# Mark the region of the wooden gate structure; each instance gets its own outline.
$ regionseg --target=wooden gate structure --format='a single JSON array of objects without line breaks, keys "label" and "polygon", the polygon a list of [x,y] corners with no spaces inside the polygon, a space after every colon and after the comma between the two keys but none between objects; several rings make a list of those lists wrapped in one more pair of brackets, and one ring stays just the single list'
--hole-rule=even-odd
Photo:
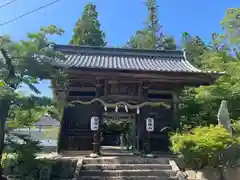
[{"label": "wooden gate structure", "polygon": [[68,76],[67,82],[58,82],[53,79],[52,84],[54,91],[54,95],[58,98],[64,98],[70,105],[65,107],[59,135],[58,152],[71,151],[92,150],[93,134],[90,129],[90,120],[92,116],[97,116],[102,120],[105,112],[123,112],[133,114],[136,134],[136,150],[141,151],[147,138],[146,125],[146,118],[151,117],[154,119],[154,130],[151,134],[150,142],[152,151],[164,151],[168,150],[168,134],[161,130],[167,126],[175,129],[180,125],[176,114],[178,107],[178,96],[180,91],[186,86],[210,85],[221,73],[213,72],[206,72],[192,66],[187,60],[184,51],[166,51],[134,49],[92,47],[65,45],[54,45],[55,50],[64,53],[67,61],[55,63],[56,68],[64,68]]}]

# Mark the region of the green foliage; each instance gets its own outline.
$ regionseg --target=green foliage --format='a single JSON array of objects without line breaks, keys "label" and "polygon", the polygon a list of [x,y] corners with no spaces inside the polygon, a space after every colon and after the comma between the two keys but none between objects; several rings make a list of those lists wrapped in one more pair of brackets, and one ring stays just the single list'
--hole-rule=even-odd
[{"label": "green foliage", "polygon": [[53,115],[55,114],[51,112],[56,109],[52,106],[48,106],[52,104],[52,103],[51,99],[44,97],[40,98],[42,97],[30,96],[31,97],[23,96],[19,96],[17,97],[19,98],[15,99],[15,103],[11,105],[9,111],[9,115],[7,119],[7,127],[10,129],[22,127],[29,127],[29,128],[36,122],[44,115],[47,114]]},{"label": "green foliage", "polygon": [[97,18],[98,18],[98,14],[96,10],[96,5],[92,4],[93,3],[89,3],[84,7],[84,11],[82,17],[78,20],[74,29],[74,33],[72,38],[69,43],[75,45],[81,45],[100,46],[104,46],[106,45],[105,38],[105,34],[100,29],[100,24]]},{"label": "green foliage", "polygon": [[[35,86],[40,80],[45,79],[57,78],[59,79],[65,74],[60,70],[58,70],[52,66],[58,60],[65,60],[64,56],[60,53],[55,51],[51,46],[52,42],[48,40],[50,35],[61,35],[64,31],[58,28],[54,25],[49,25],[51,26],[41,28],[38,33],[28,33],[26,39],[19,42],[12,41],[9,37],[3,36],[0,39],[0,78],[1,82],[0,89],[0,139],[3,141],[5,132],[5,123],[7,119],[17,122],[16,125],[21,124],[29,126],[36,120],[40,111],[36,104],[36,98],[30,97],[24,97],[20,96],[17,90],[24,84],[28,86],[33,92],[38,94],[40,93]],[[0,141],[0,155],[3,151],[3,145],[4,143]],[[21,146],[21,151],[25,151],[30,147]],[[29,152],[24,156],[20,154],[18,158],[28,157]],[[31,145],[31,142],[25,139],[26,143],[25,145]],[[2,175],[1,166],[0,168],[0,176]],[[30,164],[30,161],[24,163]]]},{"label": "green foliage", "polygon": [[1,162],[0,163],[1,167],[5,168],[3,167],[5,167],[4,163],[6,162],[7,158],[7,153],[3,153],[2,156]]},{"label": "green foliage", "polygon": [[52,98],[44,96],[41,97],[37,96],[31,96],[31,97],[37,106],[52,106],[53,105],[53,101]]},{"label": "green foliage", "polygon": [[[227,10],[226,15],[221,23],[222,28],[224,30],[222,34],[218,34],[214,33],[212,36],[212,41],[210,46],[206,48],[202,45],[198,47],[196,44],[191,47],[198,51],[196,53],[192,53],[193,57],[191,57],[197,61],[201,61],[197,64],[203,69],[206,70],[210,70],[222,72],[225,72],[225,74],[219,77],[215,82],[215,83],[209,86],[201,86],[198,88],[183,91],[181,95],[180,100],[182,105],[179,113],[182,124],[187,124],[192,127],[200,125],[206,125],[213,124],[217,123],[216,115],[220,105],[221,100],[227,100],[229,112],[232,119],[238,119],[240,116],[240,112],[238,107],[240,106],[240,70],[239,45],[238,37],[239,27],[238,27],[240,19],[236,19],[236,15],[239,9]],[[192,42],[192,38],[189,34],[185,34],[185,42]],[[188,48],[190,51],[191,53],[191,48]],[[192,60],[189,57],[188,60]],[[233,14],[229,13],[232,12]]]},{"label": "green foliage", "polygon": [[[180,119],[181,127],[181,129],[190,128],[196,127],[196,126],[209,124],[213,123],[217,123],[217,119],[216,121],[213,117],[213,121],[209,121],[209,117],[216,116],[216,110],[214,111],[208,111],[208,108],[213,105],[211,104],[204,104],[198,101],[195,96],[196,96],[196,93],[194,88],[186,88],[180,95],[179,99],[180,101],[180,105],[178,115]],[[211,108],[212,109],[215,107]]]},{"label": "green foliage", "polygon": [[120,131],[124,133],[126,133],[128,130],[131,123],[131,121],[117,121],[119,122],[111,121],[108,121],[104,122],[105,127],[104,125],[105,132],[106,131]]},{"label": "green foliage", "polygon": [[18,108],[14,108],[14,109],[11,113],[11,118],[14,118],[9,121],[14,122],[20,125],[25,126],[30,128],[30,127],[36,122],[46,113],[46,109],[42,107],[36,107],[28,109],[25,109],[17,107]]},{"label": "green foliage", "polygon": [[237,140],[240,145],[240,120],[239,119],[234,121],[233,122],[233,126],[232,124],[233,132],[234,138],[235,136]]},{"label": "green foliage", "polygon": [[[239,51],[240,49],[240,45],[239,47],[240,41],[240,8],[229,8],[228,10],[227,8],[226,14],[222,21],[220,23],[223,30],[224,30],[224,35],[223,33],[220,37],[221,39],[219,40],[225,40],[227,39],[229,41],[225,41],[225,45],[228,45],[228,47],[235,48]],[[239,53],[238,54],[239,56]]]},{"label": "green foliage", "polygon": [[[52,77],[59,72],[51,64],[56,61],[56,58],[63,60],[65,59],[61,53],[57,52],[50,46],[53,42],[49,41],[49,36],[54,35],[60,35],[63,33],[63,29],[59,29],[54,25],[49,25],[51,26],[41,28],[39,32],[35,33],[27,33],[27,40],[22,40],[19,42],[14,42],[10,39],[6,40],[8,38],[3,36],[0,40],[1,48],[7,49],[8,56],[11,57],[11,63],[14,68],[14,72],[16,77],[14,80],[17,85],[21,85],[21,83],[27,84],[32,90],[36,90],[33,85],[38,83],[38,79],[48,79]],[[1,71],[1,79],[5,80],[9,70],[6,63],[2,60],[0,65]]]},{"label": "green foliage", "polygon": [[182,46],[185,50],[186,51],[187,59],[190,63],[197,67],[200,67],[202,59],[201,56],[207,51],[207,47],[204,42],[203,42],[199,36],[192,37],[189,33],[185,32],[182,35]]},{"label": "green foliage", "polygon": [[233,133],[240,137],[240,121],[239,120],[235,120],[237,121],[234,121],[233,126]]},{"label": "green foliage", "polygon": [[58,137],[59,131],[59,127],[50,127],[48,128],[44,128],[44,137],[47,139],[51,139],[49,140],[53,139],[57,139]]},{"label": "green foliage", "polygon": [[[183,112],[181,114],[183,115],[185,112],[185,116],[189,117],[189,122],[195,116],[190,112],[194,112],[199,118],[199,120],[206,120],[211,119],[210,123],[216,122],[216,115],[222,99],[227,101],[231,119],[237,119],[240,115],[238,108],[240,104],[240,95],[239,97],[240,89],[240,85],[239,81],[240,75],[239,76],[240,65],[238,60],[233,62],[223,63],[222,65],[225,69],[226,74],[217,79],[213,85],[207,86],[202,86],[193,90],[190,92],[183,92],[181,99],[184,106]],[[217,65],[220,70],[220,63]],[[188,101],[184,100],[188,99]]]},{"label": "green foliage", "polygon": [[[181,133],[177,133],[171,136],[171,140],[172,146],[171,148],[174,153],[178,154],[183,161],[188,165],[196,169],[200,169],[206,166],[218,167],[227,165],[231,160],[236,160],[236,157],[239,158],[238,155],[239,152],[231,150],[231,148],[237,145],[239,146],[236,141],[223,127],[219,126],[212,126],[208,127],[200,127],[192,129],[190,132]],[[226,158],[225,154],[226,155],[230,153],[230,149],[232,158],[233,159]]]},{"label": "green foliage", "polygon": [[129,41],[127,42],[126,47],[132,48],[151,49],[163,49],[172,50],[176,49],[176,43],[174,39],[170,36],[165,36],[162,31],[162,26],[159,21],[158,16],[158,6],[156,0],[146,0],[146,5],[148,9],[148,18],[146,23],[146,27],[142,30],[138,30],[135,35],[131,37]]},{"label": "green foliage", "polygon": [[[36,153],[39,153],[41,150],[41,146],[40,148],[39,142],[31,140],[28,136],[24,135],[15,134],[11,133],[10,135],[9,133],[6,139],[7,142],[5,150],[6,150],[6,154],[7,154],[11,155],[9,159],[6,157],[4,162],[6,170],[18,175],[22,179],[29,179],[36,178],[37,174],[38,168],[40,161],[36,159]],[[20,139],[22,142],[18,143]]]}]

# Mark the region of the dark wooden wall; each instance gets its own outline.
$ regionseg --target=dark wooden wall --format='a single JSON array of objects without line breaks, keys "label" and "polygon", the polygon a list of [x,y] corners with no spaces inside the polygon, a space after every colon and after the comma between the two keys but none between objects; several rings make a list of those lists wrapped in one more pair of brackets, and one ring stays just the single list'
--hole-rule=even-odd
[{"label": "dark wooden wall", "polygon": [[87,105],[76,103],[71,106],[65,107],[64,114],[62,121],[61,134],[62,132],[60,139],[61,143],[60,144],[60,149],[63,150],[91,150],[92,148],[92,140],[93,134],[90,130],[90,120],[92,116],[101,116],[100,112],[98,110],[99,104],[93,104]]}]

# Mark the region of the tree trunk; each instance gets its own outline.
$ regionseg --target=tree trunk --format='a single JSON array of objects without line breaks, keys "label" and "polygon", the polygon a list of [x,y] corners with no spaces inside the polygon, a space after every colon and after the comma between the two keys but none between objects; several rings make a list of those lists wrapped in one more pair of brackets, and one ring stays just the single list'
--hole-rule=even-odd
[{"label": "tree trunk", "polygon": [[[8,118],[9,108],[10,108],[8,100],[3,100],[5,99],[1,100],[0,101],[0,162],[2,162],[2,156],[4,148],[5,132],[5,127],[7,116]],[[2,177],[3,173],[2,167],[0,164],[0,177]]]}]

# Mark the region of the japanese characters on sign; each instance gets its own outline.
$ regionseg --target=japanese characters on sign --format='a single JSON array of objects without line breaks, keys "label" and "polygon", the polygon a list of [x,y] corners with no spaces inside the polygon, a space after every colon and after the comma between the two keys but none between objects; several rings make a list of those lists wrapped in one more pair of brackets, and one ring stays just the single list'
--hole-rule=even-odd
[{"label": "japanese characters on sign", "polygon": [[91,131],[97,131],[99,128],[99,117],[97,117],[93,116],[91,119]]},{"label": "japanese characters on sign", "polygon": [[149,132],[153,132],[154,130],[154,119],[152,118],[147,118],[146,121],[146,130]]}]

